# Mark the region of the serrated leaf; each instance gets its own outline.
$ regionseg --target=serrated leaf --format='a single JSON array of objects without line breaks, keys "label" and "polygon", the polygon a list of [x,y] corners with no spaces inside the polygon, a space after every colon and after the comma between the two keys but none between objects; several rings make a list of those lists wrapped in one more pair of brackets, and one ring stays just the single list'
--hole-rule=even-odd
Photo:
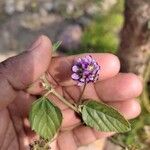
[{"label": "serrated leaf", "polygon": [[118,132],[120,133],[129,131],[131,129],[130,124],[119,112],[110,106],[107,105],[103,103],[91,100],[87,100],[81,105],[79,110],[81,111],[82,117],[83,120],[85,124],[93,128],[94,128],[99,131],[110,132]]},{"label": "serrated leaf", "polygon": [[41,98],[37,100],[32,104],[31,111],[30,110],[29,118],[32,130],[33,130],[39,135],[43,138],[45,139],[52,140],[58,131],[61,125],[62,121],[62,115],[60,109],[52,104],[46,97],[41,97]]}]

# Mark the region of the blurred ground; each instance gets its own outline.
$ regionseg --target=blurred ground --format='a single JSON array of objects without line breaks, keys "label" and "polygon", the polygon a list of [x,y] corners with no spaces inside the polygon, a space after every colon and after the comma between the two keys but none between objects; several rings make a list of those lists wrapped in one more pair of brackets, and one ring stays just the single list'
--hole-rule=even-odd
[{"label": "blurred ground", "polygon": [[0,0],[0,35],[1,33],[0,40],[0,52],[3,53],[15,51],[19,52],[25,49],[29,44],[36,37],[41,34],[45,34],[50,37],[52,41],[63,40],[63,49],[75,49],[79,48],[80,43],[82,34],[82,30],[89,24],[96,13],[100,13],[100,14],[105,12],[116,3],[116,0],[104,0],[103,4],[101,1],[92,0],[89,2],[86,0],[81,1],[83,2],[73,0],[67,1],[69,0],[25,0],[27,1],[21,0]]}]

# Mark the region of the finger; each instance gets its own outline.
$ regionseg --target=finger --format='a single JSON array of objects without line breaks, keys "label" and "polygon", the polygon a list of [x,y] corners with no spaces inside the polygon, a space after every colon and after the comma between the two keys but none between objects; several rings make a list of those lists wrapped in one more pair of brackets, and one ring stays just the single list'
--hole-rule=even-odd
[{"label": "finger", "polygon": [[72,110],[68,108],[69,109],[66,109],[62,111],[63,119],[62,125],[61,129],[62,131],[68,129],[66,130],[70,129],[75,128],[73,127],[77,126],[81,124],[81,120],[79,116]]},{"label": "finger", "polygon": [[95,84],[95,88],[96,92],[100,99],[102,99],[104,101],[117,101],[129,99],[136,97],[140,95],[142,91],[142,85],[138,77],[135,75],[131,73],[121,73],[107,80],[102,81]]},{"label": "finger", "polygon": [[[140,106],[136,99],[133,99],[129,100],[120,100],[120,102],[108,102],[107,104],[112,106],[116,108],[120,113],[128,119],[132,119],[139,115],[141,110]],[[76,115],[74,111],[69,108],[68,108],[64,106],[63,107],[61,103],[60,105],[58,100],[58,102],[55,102],[55,100],[57,101],[55,98],[53,102],[54,103],[59,106],[62,109],[63,119],[64,117],[62,125],[61,130],[71,129],[80,124],[81,124],[81,122],[80,118]],[[25,110],[25,108],[19,107],[23,110]],[[25,102],[29,100],[28,98],[28,100],[24,100]],[[28,106],[28,104],[26,108],[30,108]],[[27,97],[29,96],[25,96],[23,97]],[[106,135],[104,134],[100,133],[103,135]],[[32,100],[33,102],[33,97]],[[110,134],[105,134],[108,135]],[[23,104],[22,106],[24,106]],[[19,108],[18,110],[20,110]],[[26,110],[25,112],[27,112]],[[31,100],[31,97],[30,98]],[[29,112],[29,109],[28,110]]]},{"label": "finger", "polygon": [[[108,104],[113,106],[120,112],[128,119],[131,119],[139,115],[140,111],[140,106],[136,100],[132,99],[131,100],[129,99],[125,100],[117,99],[118,100],[109,101],[109,103]],[[74,112],[62,103],[61,104],[60,100],[55,97],[51,96],[48,98],[53,99],[53,103],[54,103],[63,110],[63,118],[64,118],[63,122],[62,129],[66,128],[70,128],[76,126],[78,124],[80,124],[80,119],[76,116]],[[57,90],[60,94],[65,96],[68,100],[72,98],[76,103],[78,99],[81,92],[77,86],[71,86],[69,87],[65,87],[65,92],[69,93],[69,95],[65,94],[66,95],[62,94],[62,91],[58,90]],[[90,98],[98,101],[99,99],[94,89],[93,84],[88,84],[86,88],[85,93],[83,96],[84,99]],[[116,102],[117,101],[119,102]]]},{"label": "finger", "polygon": [[[140,112],[140,107],[136,100],[122,99],[118,99],[118,96],[116,100],[113,99],[113,101],[109,101],[109,104],[117,108],[126,118],[130,119],[136,117]],[[65,109],[68,111],[63,111],[64,120],[63,123],[63,128],[65,128],[76,125],[76,124],[80,123],[80,122],[79,118],[76,117],[73,111],[69,109],[70,110]],[[86,98],[91,98],[95,100],[97,100],[99,99],[96,92],[95,91],[93,87],[95,85],[91,84],[88,84],[86,88],[85,93],[83,96],[86,100]],[[77,101],[81,92],[77,86],[71,86],[69,87],[65,87],[65,90],[70,94],[73,99],[73,100]],[[63,106],[63,104],[59,104],[59,100],[53,98],[55,104],[59,106],[59,107],[63,109],[68,107]],[[132,89],[134,93],[134,91],[131,87],[130,89],[130,84],[127,86],[125,85],[125,89],[123,90],[129,89],[129,93],[131,89],[131,93],[132,93]],[[132,83],[138,82],[133,80],[135,80],[132,76],[130,83],[133,82]],[[129,79],[130,79],[130,75],[129,74],[124,74],[126,77],[126,75],[128,76],[129,75]],[[133,76],[137,78],[136,79],[139,82],[139,81],[136,76],[134,74]],[[67,97],[66,95],[66,99],[67,99],[71,98],[69,96]],[[68,118],[72,121],[67,121],[67,119]],[[122,77],[125,81],[126,84],[126,80]],[[110,95],[108,95],[111,97],[114,97]],[[120,85],[123,86],[124,86],[124,84]],[[102,91],[103,93],[106,91]],[[122,86],[121,88],[123,89]],[[113,92],[112,94],[114,94]],[[114,101],[114,103],[112,102]],[[119,76],[120,78],[120,75]],[[113,88],[112,89],[113,91]],[[116,102],[117,101],[119,102]]]},{"label": "finger", "polygon": [[[126,119],[132,119],[136,117],[140,114],[141,110],[140,104],[134,99],[130,99],[132,100],[128,100],[119,102],[115,102],[107,103],[108,104],[111,106],[112,106],[118,110]],[[69,128],[80,124],[80,120],[71,109],[67,108],[69,109],[63,110],[63,115],[64,119],[63,122],[62,129],[65,128]]]},{"label": "finger", "polygon": [[110,133],[106,132],[98,132],[93,129],[92,128],[81,125],[82,126],[79,126],[75,128],[74,128],[72,132],[73,132],[73,136],[75,140],[77,145],[80,146],[86,145],[91,143],[97,140],[98,139],[102,139],[103,137],[103,139],[107,137],[112,135],[114,133],[108,132]]},{"label": "finger", "polygon": [[59,150],[77,150],[77,145],[73,136],[73,133],[69,131],[65,131],[67,132],[62,132],[59,134],[58,141],[58,146]]},{"label": "finger", "polygon": [[[88,99],[101,100],[106,102],[115,101],[122,101],[124,100],[133,98],[139,96],[142,91],[142,85],[140,81],[136,75],[127,73],[120,73],[114,77],[107,80],[101,81],[95,84],[90,83],[88,84],[87,85],[83,94],[83,99]],[[64,88],[64,89],[68,94],[69,92],[69,96],[66,95],[66,99],[70,99],[70,96],[76,102],[77,102],[81,93],[82,89],[82,87],[78,88],[80,87],[73,85],[75,86],[69,86]]]},{"label": "finger", "polygon": [[16,110],[16,115],[17,115],[22,118],[27,117],[28,117],[29,111],[31,108],[32,103],[37,99],[35,96],[31,96],[31,95],[23,91],[18,91],[16,98],[12,101],[14,102],[9,105],[10,106],[15,110]]},{"label": "finger", "polygon": [[50,146],[51,150],[61,150],[58,148],[57,139],[51,142],[53,143],[50,143]]},{"label": "finger", "polygon": [[[49,68],[49,72],[52,77],[61,85],[65,86],[74,85],[77,83],[71,79],[71,68],[73,64],[73,62],[79,58],[86,56],[84,55],[88,55],[90,54],[81,54],[79,55],[70,56],[62,57],[57,57],[53,59],[52,58],[51,64]],[[118,73],[120,68],[120,64],[118,58],[114,55],[105,53],[105,54],[98,54],[91,53],[90,55],[96,60],[100,66],[101,68],[99,75],[99,80],[103,80],[112,77]],[[50,82],[53,82],[51,79]]]},{"label": "finger", "polygon": [[[89,144],[92,142],[96,141],[98,138],[98,137],[91,128],[83,126],[80,126],[78,127],[73,130],[69,131],[61,132],[58,137],[58,142],[57,144],[60,150],[64,150],[63,149],[67,150],[74,149],[72,150],[76,149],[81,146]],[[106,134],[110,136],[111,135],[113,134],[111,133],[105,133],[101,132],[102,137],[101,138],[105,137]],[[104,138],[103,141],[104,143]]]},{"label": "finger", "polygon": [[139,103],[137,99],[131,99],[129,100],[117,102],[108,102],[107,104],[112,106],[118,110],[121,114],[123,114],[126,119],[131,119],[135,118],[140,114],[141,110],[140,104]]},{"label": "finger", "polygon": [[42,75],[47,69],[49,65],[51,57],[51,44],[50,40],[46,37],[44,36],[40,36],[38,40],[39,45],[37,47],[29,49],[29,50],[24,52],[21,54],[14,57],[10,58],[5,61],[1,63],[1,68],[0,68],[4,75],[12,86],[16,89],[23,89],[25,88]]},{"label": "finger", "polygon": [[[66,99],[71,99],[75,102],[77,103],[82,92],[83,88],[84,87],[80,87],[73,85],[75,86],[70,86],[64,87],[64,91],[66,91],[63,93],[67,93],[65,95]],[[95,90],[94,85],[95,84],[90,83],[88,84],[87,84],[83,94],[82,97],[83,101],[84,99],[88,99],[99,100],[99,98]]]},{"label": "finger", "polygon": [[51,44],[48,38],[44,36],[41,36],[28,51],[24,52],[21,54],[14,57],[8,59],[1,63],[0,64],[0,73],[1,71],[0,78],[0,108],[7,106],[16,96],[16,90],[24,89],[25,88],[40,77],[47,69],[49,65],[51,56]]},{"label": "finger", "polygon": [[[10,119],[10,115],[8,109],[4,109],[0,110],[0,123],[1,121],[0,130],[0,137],[1,135],[0,144],[1,150],[12,149],[18,150],[21,149],[26,149],[27,147],[26,143],[27,145],[28,143],[26,142],[28,142],[25,134],[21,126],[21,120],[15,116],[11,116],[12,118]],[[12,119],[15,119],[15,125],[13,122],[14,120]],[[15,131],[14,129],[15,127]],[[19,146],[20,144],[20,148]]]},{"label": "finger", "polygon": [[[75,136],[80,146],[81,145],[88,144],[96,140],[96,139],[109,137],[110,136],[114,134],[113,132],[100,132],[93,129],[89,127],[87,127],[80,125],[82,126],[79,126],[73,129],[74,136]],[[107,103],[110,105],[114,107],[120,112],[128,119],[132,119],[136,117],[136,116],[140,114],[141,109],[139,103],[134,99],[130,100],[121,102]]]},{"label": "finger", "polygon": [[[89,54],[82,54],[78,55],[61,57],[56,57],[52,59],[51,64],[49,68],[47,78],[51,84],[58,84],[62,86],[69,86],[76,85],[76,82],[71,79],[71,68],[74,61],[80,57],[82,57]],[[120,63],[118,59],[115,55],[109,54],[96,54],[92,53],[94,54],[90,54],[99,64],[101,67],[99,78],[99,80],[102,80],[113,77],[114,76],[119,72],[120,67]],[[28,92],[32,94],[39,94],[43,91],[43,87],[41,85],[41,81],[39,80],[32,85],[32,88],[28,89]]]},{"label": "finger", "polygon": [[[75,141],[78,141],[78,145],[83,145],[88,144],[98,139],[102,138],[106,138],[113,135],[115,133],[111,132],[100,132],[93,129],[89,127],[86,127],[82,125],[80,126],[79,126],[73,129],[74,136],[77,140]],[[132,100],[125,101],[121,102],[109,103],[108,104],[114,107],[120,112],[128,119],[132,119],[136,117],[140,114],[141,110],[139,103],[135,100],[134,99]]]},{"label": "finger", "polygon": [[[108,104],[114,107],[128,119],[132,119],[136,117],[140,114],[141,110],[140,104],[139,104],[137,100],[133,98],[133,99],[122,100],[116,101],[107,102],[107,104]],[[86,92],[89,93],[85,95],[84,98],[91,98],[98,101],[98,99],[96,93],[93,93],[95,92],[91,90],[94,89],[90,86],[88,86]],[[76,92],[74,88],[73,93],[77,93],[74,95],[77,95],[78,91],[77,89]],[[79,98],[76,96],[74,96],[75,101]],[[67,122],[66,125],[64,121],[64,125],[67,126],[68,124]],[[71,116],[68,114],[71,117],[69,118],[73,118],[73,116]]]},{"label": "finger", "polygon": [[[62,128],[60,129],[65,130],[69,128],[72,128],[77,125],[81,123],[81,121],[79,117],[77,116],[75,112],[63,103],[55,96],[51,94],[48,97],[48,98],[50,101],[61,109],[63,117]],[[17,110],[18,115],[22,117],[27,117],[29,113],[31,106],[31,105],[36,99],[36,97],[32,96],[29,94],[25,92],[22,91],[18,93],[17,97],[12,104],[11,108],[12,107],[14,107],[15,110]],[[56,87],[56,91],[60,94],[63,95],[62,90],[59,86],[57,89]],[[22,99],[22,101],[19,100]],[[70,102],[72,102],[71,99]]]}]

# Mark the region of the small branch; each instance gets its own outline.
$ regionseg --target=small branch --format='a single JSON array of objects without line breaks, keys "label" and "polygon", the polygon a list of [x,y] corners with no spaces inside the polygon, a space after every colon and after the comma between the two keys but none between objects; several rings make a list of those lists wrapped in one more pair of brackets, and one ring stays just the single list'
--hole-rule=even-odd
[{"label": "small branch", "polygon": [[44,74],[44,76],[42,78],[45,89],[49,91],[43,96],[46,97],[50,94],[52,93],[53,94],[57,97],[58,97],[59,101],[60,100],[66,105],[78,113],[79,113],[78,109],[73,105],[67,101],[64,97],[58,94],[55,90],[49,83],[46,78]]},{"label": "small branch", "polygon": [[65,104],[76,112],[79,113],[78,109],[70,103],[63,97],[60,95],[53,89],[51,92],[52,93],[57,97],[60,99],[58,100],[60,100]]},{"label": "small branch", "polygon": [[[73,97],[68,93],[66,89],[62,87],[62,91],[66,93],[71,99],[70,100],[72,101],[73,105],[75,105],[75,101]],[[46,73],[54,80],[57,85],[57,86],[61,86],[57,80],[48,72]],[[64,95],[64,94],[63,93],[63,95]]]},{"label": "small branch", "polygon": [[78,104],[81,104],[82,102],[82,97],[84,93],[86,86],[87,85],[85,81],[82,92],[81,92],[78,102],[79,100]]},{"label": "small branch", "polygon": [[49,91],[50,90],[52,89],[52,85],[50,85],[50,84],[46,78],[46,73],[41,77],[40,78],[43,82],[42,83],[44,88]]},{"label": "small branch", "polygon": [[52,93],[53,90],[50,90],[44,94],[44,97],[46,97],[51,93]]}]

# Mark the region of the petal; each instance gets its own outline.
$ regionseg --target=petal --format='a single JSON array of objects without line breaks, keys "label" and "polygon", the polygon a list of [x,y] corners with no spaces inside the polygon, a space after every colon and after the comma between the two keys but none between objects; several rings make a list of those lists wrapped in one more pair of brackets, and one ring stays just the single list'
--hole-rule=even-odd
[{"label": "petal", "polygon": [[93,77],[89,77],[90,82],[91,81],[94,81],[94,78]]},{"label": "petal", "polygon": [[71,76],[72,79],[77,80],[79,79],[79,75],[75,73],[74,72]]},{"label": "petal", "polygon": [[85,70],[83,73],[83,75],[89,75],[90,73],[90,71],[89,70]]},{"label": "petal", "polygon": [[89,60],[88,61],[92,62],[91,61],[93,60],[91,56],[89,55],[85,57]]},{"label": "petal", "polygon": [[77,72],[79,69],[75,64],[72,68],[73,73],[74,72]]},{"label": "petal", "polygon": [[82,61],[80,57],[77,61],[77,63],[80,63]]},{"label": "petal", "polygon": [[84,83],[85,82],[85,78],[82,78],[81,77],[80,82]]}]

